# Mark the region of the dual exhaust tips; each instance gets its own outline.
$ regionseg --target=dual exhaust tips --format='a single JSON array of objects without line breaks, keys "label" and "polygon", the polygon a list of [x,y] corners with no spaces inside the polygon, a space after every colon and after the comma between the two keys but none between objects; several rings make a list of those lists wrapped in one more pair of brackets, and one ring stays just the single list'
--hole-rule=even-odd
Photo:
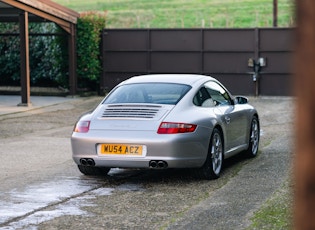
[{"label": "dual exhaust tips", "polygon": [[[168,166],[167,162],[160,160],[151,160],[149,163],[149,167],[155,169],[164,169],[168,167]],[[91,158],[81,158],[80,160],[80,164],[84,166],[95,166],[95,161]]]},{"label": "dual exhaust tips", "polygon": [[153,160],[149,162],[149,167],[155,169],[164,169],[168,167],[168,166],[167,162],[160,160]]},{"label": "dual exhaust tips", "polygon": [[95,166],[95,161],[91,158],[81,158],[80,161],[81,165],[86,166]]}]

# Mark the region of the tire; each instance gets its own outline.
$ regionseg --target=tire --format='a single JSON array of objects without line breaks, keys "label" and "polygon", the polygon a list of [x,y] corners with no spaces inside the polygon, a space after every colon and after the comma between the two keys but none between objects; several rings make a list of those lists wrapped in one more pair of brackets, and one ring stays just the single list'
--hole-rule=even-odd
[{"label": "tire", "polygon": [[82,165],[78,165],[78,168],[81,173],[85,175],[94,176],[106,176],[110,170],[110,168],[101,167],[87,166]]},{"label": "tire", "polygon": [[223,141],[221,133],[217,128],[215,128],[211,136],[209,147],[208,151],[207,158],[204,164],[201,168],[197,169],[197,175],[199,178],[208,180],[215,179],[219,178],[222,168],[223,164]]},{"label": "tire", "polygon": [[247,157],[252,158],[257,156],[258,152],[260,135],[260,130],[258,118],[255,116],[254,116],[251,122],[251,125],[249,139],[249,145],[247,151],[246,149],[246,153]]}]

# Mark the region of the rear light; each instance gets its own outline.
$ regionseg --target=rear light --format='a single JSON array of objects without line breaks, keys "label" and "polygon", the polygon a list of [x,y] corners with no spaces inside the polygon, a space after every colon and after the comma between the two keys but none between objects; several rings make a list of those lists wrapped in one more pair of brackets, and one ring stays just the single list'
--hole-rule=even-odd
[{"label": "rear light", "polygon": [[89,131],[90,121],[78,121],[74,129],[74,132],[83,133],[85,133]]},{"label": "rear light", "polygon": [[182,123],[163,122],[162,122],[159,127],[158,131],[156,132],[159,134],[170,134],[183,133],[187,133],[194,132],[197,126],[198,125]]}]

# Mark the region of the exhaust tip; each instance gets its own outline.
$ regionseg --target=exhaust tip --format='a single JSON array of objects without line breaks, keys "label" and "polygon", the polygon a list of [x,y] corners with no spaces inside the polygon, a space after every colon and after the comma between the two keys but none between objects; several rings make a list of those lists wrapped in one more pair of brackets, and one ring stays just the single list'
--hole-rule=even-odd
[{"label": "exhaust tip", "polygon": [[168,165],[167,162],[163,161],[158,161],[158,168],[167,168]]},{"label": "exhaust tip", "polygon": [[152,168],[157,168],[158,165],[156,161],[150,161],[149,163],[149,167]]},{"label": "exhaust tip", "polygon": [[94,160],[89,158],[88,160],[87,158],[87,164],[90,166],[95,166],[95,161]]},{"label": "exhaust tip", "polygon": [[164,169],[168,167],[168,166],[167,162],[163,161],[159,161],[153,160],[149,162],[149,166],[150,168],[159,169]]},{"label": "exhaust tip", "polygon": [[83,158],[81,159],[80,160],[81,165],[86,166],[88,165],[87,160]]},{"label": "exhaust tip", "polygon": [[91,158],[81,158],[80,160],[80,164],[84,166],[95,166],[95,161]]}]

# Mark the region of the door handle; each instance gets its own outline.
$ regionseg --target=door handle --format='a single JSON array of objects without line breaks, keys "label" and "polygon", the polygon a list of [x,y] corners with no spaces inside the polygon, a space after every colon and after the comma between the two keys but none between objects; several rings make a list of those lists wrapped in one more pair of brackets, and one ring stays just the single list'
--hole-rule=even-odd
[{"label": "door handle", "polygon": [[232,119],[228,116],[225,116],[225,120],[226,124],[229,124],[231,120]]}]

